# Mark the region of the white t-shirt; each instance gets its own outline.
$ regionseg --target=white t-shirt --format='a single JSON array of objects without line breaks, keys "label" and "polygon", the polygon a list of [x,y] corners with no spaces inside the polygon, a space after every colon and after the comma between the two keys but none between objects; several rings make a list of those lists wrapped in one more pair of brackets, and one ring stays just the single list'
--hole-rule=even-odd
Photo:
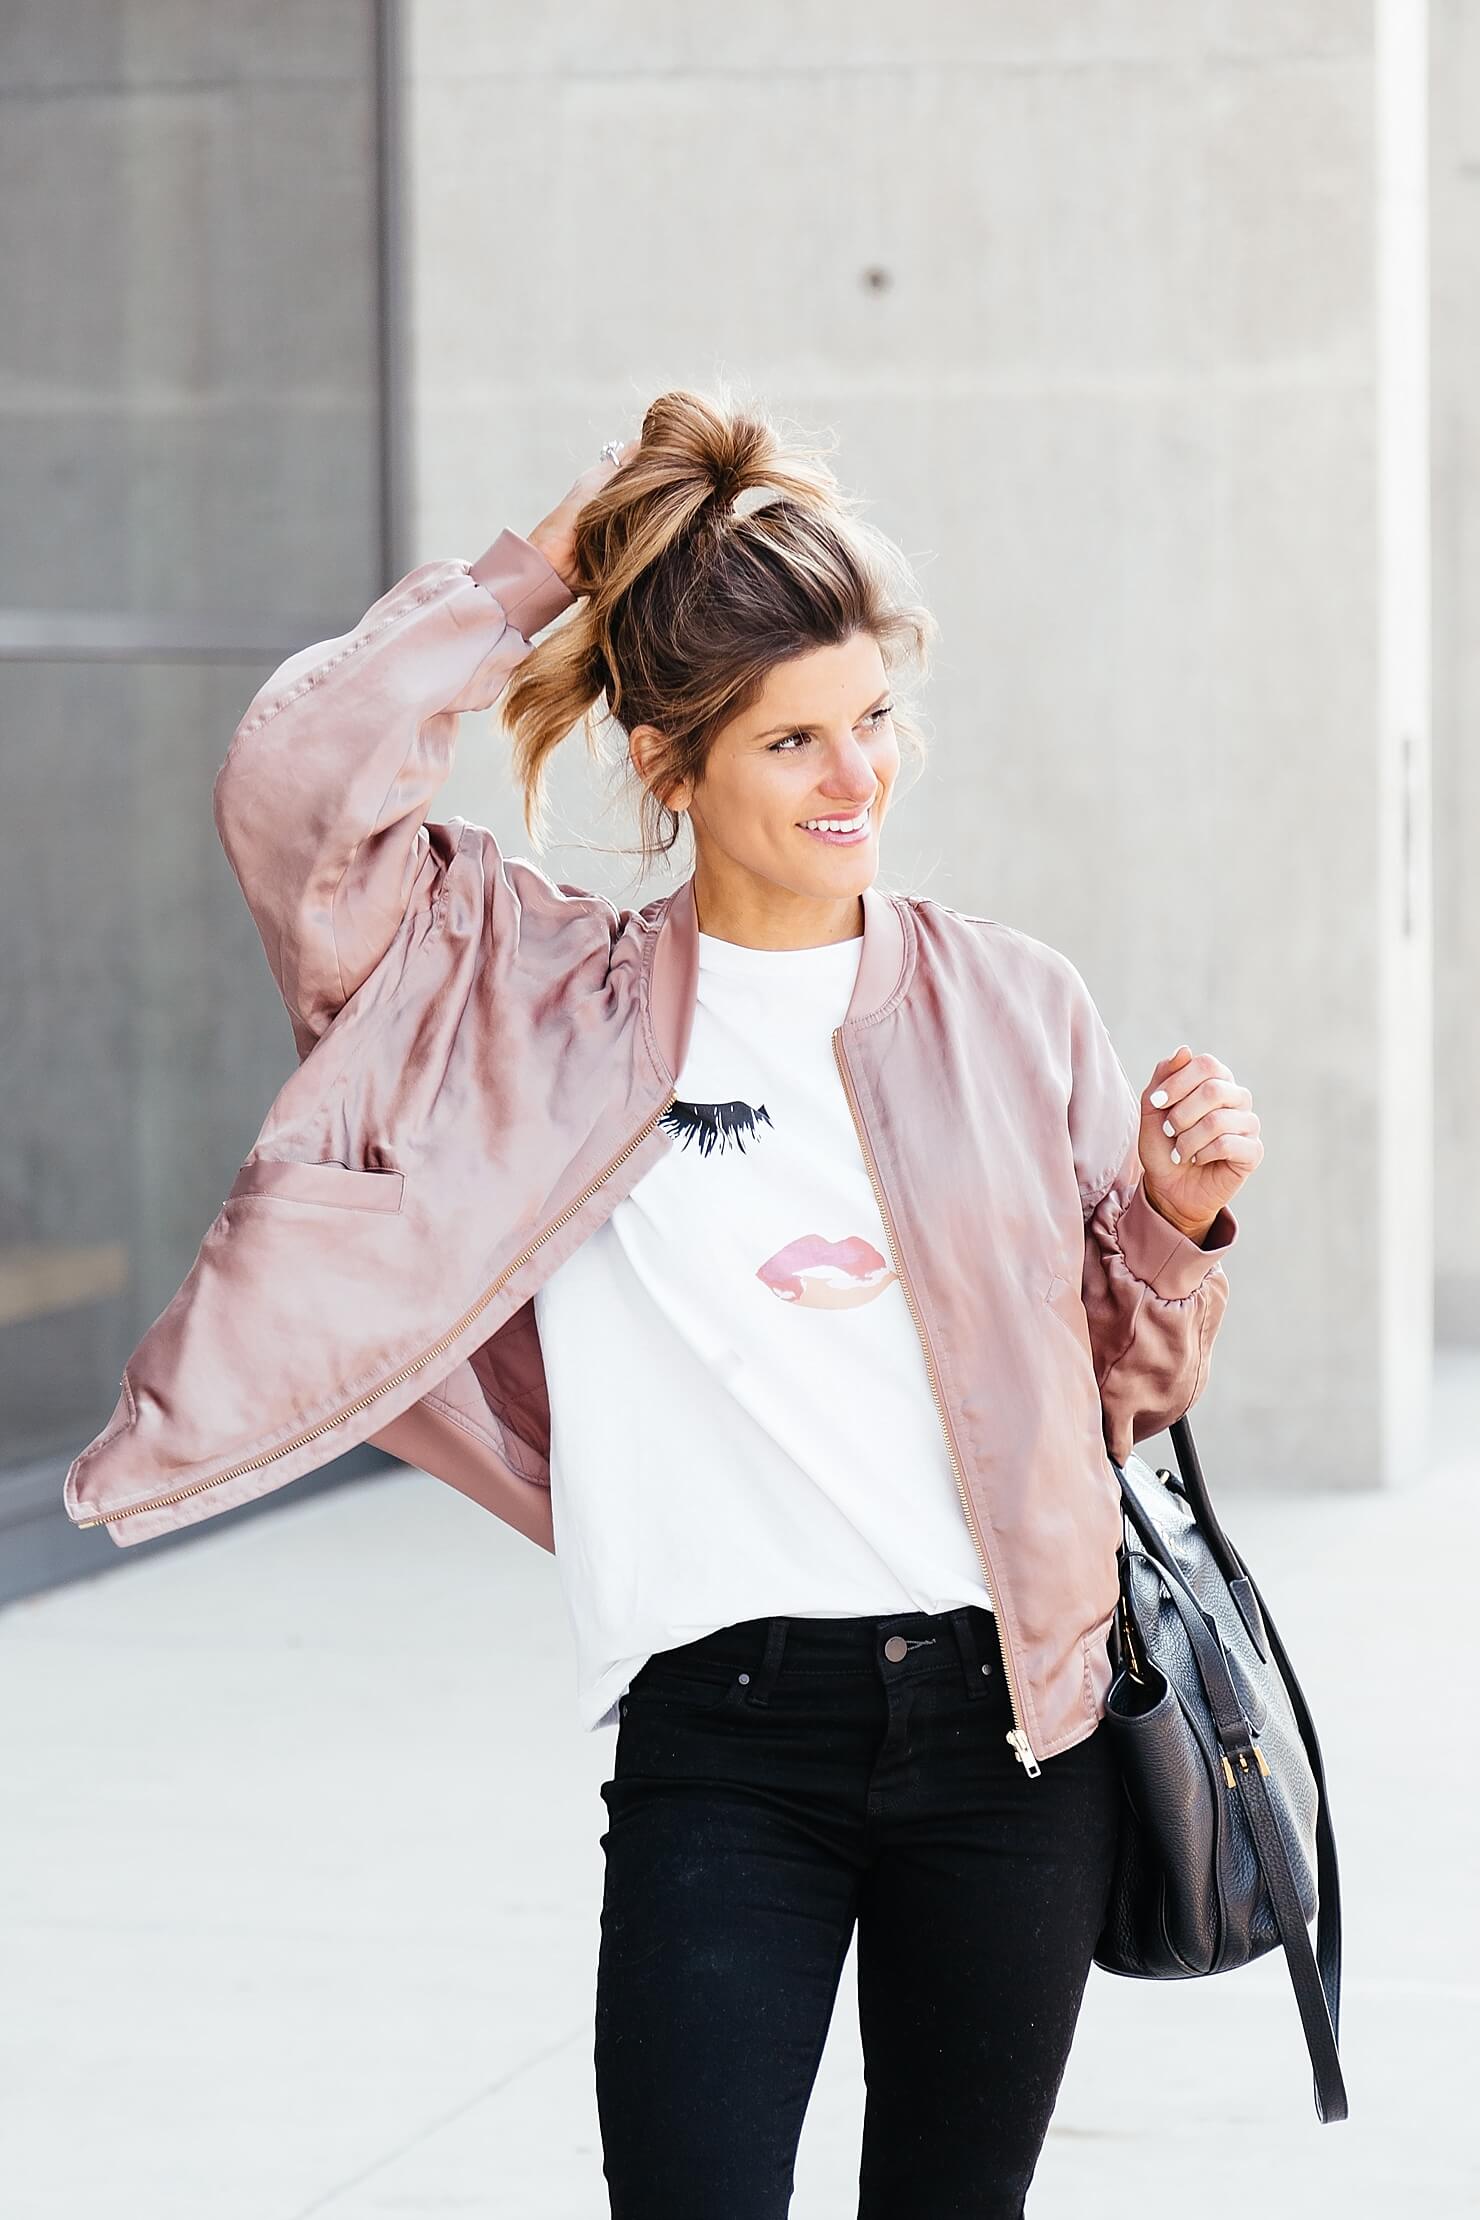
[{"label": "white t-shirt", "polygon": [[618,1700],[647,1656],[728,1624],[770,1614],[826,1618],[991,1604],[981,1561],[960,1500],[918,1333],[897,1275],[830,1041],[852,994],[863,938],[798,950],[762,951],[700,933],[696,1012],[674,1104],[663,1121],[676,1143],[534,1295],[551,1408],[551,1483],[555,1554],[576,1645],[579,1716],[588,1730],[616,1723]]}]

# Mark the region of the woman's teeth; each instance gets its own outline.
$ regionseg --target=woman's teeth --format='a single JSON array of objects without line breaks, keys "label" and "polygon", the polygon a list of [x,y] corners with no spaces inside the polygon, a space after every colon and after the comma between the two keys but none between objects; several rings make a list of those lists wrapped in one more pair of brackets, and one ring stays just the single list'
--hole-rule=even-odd
[{"label": "woman's teeth", "polygon": [[849,835],[861,832],[868,823],[869,809],[865,808],[852,818],[828,818],[803,821],[803,828],[815,832],[839,835]]}]

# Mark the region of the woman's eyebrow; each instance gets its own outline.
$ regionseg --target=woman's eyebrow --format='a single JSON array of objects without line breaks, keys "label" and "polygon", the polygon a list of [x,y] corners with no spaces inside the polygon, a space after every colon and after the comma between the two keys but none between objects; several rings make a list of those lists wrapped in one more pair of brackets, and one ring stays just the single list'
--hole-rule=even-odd
[{"label": "woman's eyebrow", "polygon": [[[817,725],[798,720],[790,720],[753,736],[756,740],[765,740],[784,733],[797,732],[815,733],[821,729]],[[883,703],[893,689],[887,685],[875,699],[860,715],[866,715]]]}]

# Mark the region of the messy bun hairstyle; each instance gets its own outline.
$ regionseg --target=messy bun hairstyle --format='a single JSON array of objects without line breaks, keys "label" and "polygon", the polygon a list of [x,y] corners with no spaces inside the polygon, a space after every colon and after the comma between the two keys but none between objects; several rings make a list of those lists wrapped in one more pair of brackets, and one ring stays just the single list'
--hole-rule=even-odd
[{"label": "messy bun hairstyle", "polygon": [[902,552],[856,511],[814,444],[785,440],[763,413],[730,399],[677,388],[659,395],[645,411],[639,445],[580,510],[575,529],[572,613],[521,661],[501,701],[529,832],[538,845],[546,830],[545,775],[550,754],[579,723],[599,761],[601,724],[609,718],[624,736],[646,723],[665,736],[640,795],[641,868],[673,849],[684,818],[664,800],[680,779],[698,779],[720,729],[755,702],[773,665],[819,647],[840,645],[859,630],[874,636],[895,687],[894,730],[921,757],[924,735],[900,698],[895,665],[912,659],[923,675],[936,628]]}]

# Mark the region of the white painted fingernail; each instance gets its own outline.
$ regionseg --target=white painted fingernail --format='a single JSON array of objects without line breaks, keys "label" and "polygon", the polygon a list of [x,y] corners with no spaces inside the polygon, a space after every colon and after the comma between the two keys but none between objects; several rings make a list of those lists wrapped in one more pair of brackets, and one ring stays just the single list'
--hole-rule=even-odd
[{"label": "white painted fingernail", "polygon": [[1172,1121],[1168,1120],[1163,1120],[1163,1132],[1169,1137],[1176,1138],[1176,1128]]},{"label": "white painted fingernail", "polygon": [[1179,1164],[1181,1160],[1180,1153],[1175,1147],[1170,1152],[1171,1161]]},{"label": "white painted fingernail", "polygon": [[1166,1089],[1158,1088],[1149,1097],[1150,1104],[1154,1107],[1163,1107],[1168,1099]]}]

